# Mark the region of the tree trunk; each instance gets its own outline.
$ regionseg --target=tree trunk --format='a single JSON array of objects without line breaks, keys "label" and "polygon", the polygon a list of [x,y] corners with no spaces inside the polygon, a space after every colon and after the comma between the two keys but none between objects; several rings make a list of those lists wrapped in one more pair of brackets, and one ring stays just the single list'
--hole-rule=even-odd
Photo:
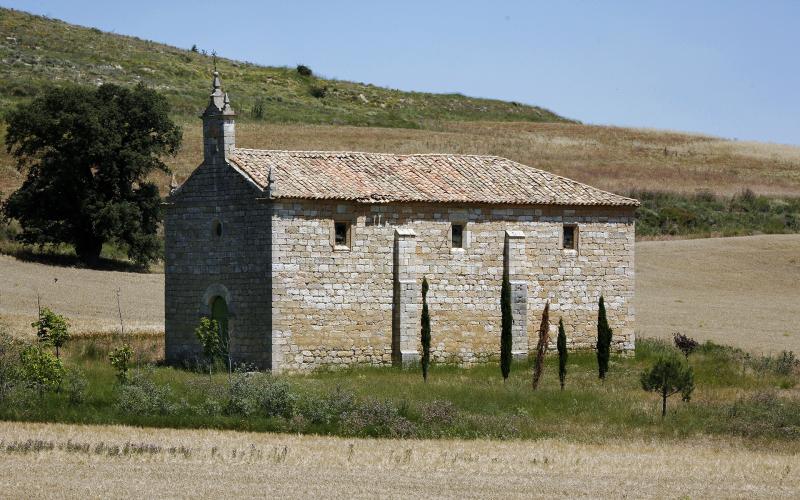
[{"label": "tree trunk", "polygon": [[93,266],[98,263],[102,249],[103,240],[92,237],[86,237],[75,243],[75,250],[78,257],[83,263],[89,266]]},{"label": "tree trunk", "polygon": [[667,392],[666,388],[665,387],[662,391],[662,419],[665,418],[666,412]]}]

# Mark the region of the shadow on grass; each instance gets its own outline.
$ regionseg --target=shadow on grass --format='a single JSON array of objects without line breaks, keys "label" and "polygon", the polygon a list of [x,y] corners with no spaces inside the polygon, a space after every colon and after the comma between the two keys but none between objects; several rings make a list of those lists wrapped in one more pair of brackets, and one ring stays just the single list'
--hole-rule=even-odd
[{"label": "shadow on grass", "polygon": [[0,246],[0,254],[5,254],[24,262],[29,262],[61,267],[69,267],[108,271],[132,272],[137,273],[151,273],[150,266],[137,264],[121,257],[110,257],[102,255],[96,262],[90,265],[79,259],[72,249],[63,247],[51,248],[47,247],[41,248],[11,243]]}]

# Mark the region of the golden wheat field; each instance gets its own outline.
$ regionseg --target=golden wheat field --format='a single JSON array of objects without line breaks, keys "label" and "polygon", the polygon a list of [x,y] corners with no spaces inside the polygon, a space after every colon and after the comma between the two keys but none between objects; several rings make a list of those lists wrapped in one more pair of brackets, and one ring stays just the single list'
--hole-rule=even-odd
[{"label": "golden wheat field", "polygon": [[[638,242],[636,254],[636,289],[637,336],[668,337],[678,331],[698,339],[733,345],[758,353],[778,352],[782,350],[800,351],[800,256],[800,235],[768,235],[748,237]],[[119,332],[119,313],[116,290],[120,291],[120,305],[126,331],[164,331],[163,274],[144,274],[77,269],[22,262],[8,256],[0,256],[0,318],[18,333],[32,335],[30,324],[36,317],[38,292],[43,304],[70,318],[77,332]]]},{"label": "golden wheat field", "polygon": [[[688,192],[707,190],[720,194],[733,194],[747,188],[769,195],[800,195],[800,147],[773,144],[727,140],[700,135],[666,131],[560,123],[527,123],[457,122],[433,123],[425,130],[390,128],[289,124],[270,124],[262,122],[242,121],[237,124],[237,146],[256,148],[306,150],[350,150],[407,153],[447,153],[499,155],[622,194],[634,189]],[[183,181],[202,160],[200,119],[183,124],[183,146],[178,156],[166,160],[175,172],[179,182]],[[0,190],[7,195],[22,183],[23,176],[13,168],[13,162],[3,149],[0,153]],[[168,189],[169,178],[161,175],[158,179],[163,193]]]},{"label": "golden wheat field", "polygon": [[389,440],[245,433],[230,431],[149,429],[124,427],[0,422],[0,497],[30,498],[59,497],[102,498],[290,497],[295,498],[402,498],[419,497],[444,498],[616,497],[624,490],[629,497],[794,498],[800,490],[800,465],[796,454],[750,450],[734,442],[701,438],[693,442],[625,441],[596,444],[578,444],[552,439],[535,441]]}]

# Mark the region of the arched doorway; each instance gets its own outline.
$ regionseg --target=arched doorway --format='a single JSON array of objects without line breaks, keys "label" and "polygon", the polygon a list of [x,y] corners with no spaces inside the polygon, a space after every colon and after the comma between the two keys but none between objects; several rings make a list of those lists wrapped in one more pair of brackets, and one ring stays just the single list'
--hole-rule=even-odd
[{"label": "arched doorway", "polygon": [[228,346],[228,323],[229,317],[228,306],[224,298],[220,296],[216,296],[212,299],[211,306],[211,318],[218,323],[220,331],[220,339],[223,346]]}]

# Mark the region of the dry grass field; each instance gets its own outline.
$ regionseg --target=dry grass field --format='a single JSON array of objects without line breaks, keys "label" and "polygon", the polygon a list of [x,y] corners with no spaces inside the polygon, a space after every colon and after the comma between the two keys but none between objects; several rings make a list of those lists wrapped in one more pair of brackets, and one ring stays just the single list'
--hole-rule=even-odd
[{"label": "dry grass field", "polygon": [[800,352],[800,235],[767,235],[750,237],[641,242],[637,243],[637,302],[636,307],[638,332],[650,337],[669,337],[677,331],[698,339],[738,346],[756,353],[776,353],[782,350]]},{"label": "dry grass field", "polygon": [[[499,155],[619,193],[640,189],[692,192],[706,190],[727,195],[749,188],[761,194],[799,196],[800,192],[800,147],[724,140],[705,136],[673,132],[562,123],[525,123],[455,122],[431,123],[428,130],[391,128],[288,124],[270,124],[262,122],[243,121],[237,124],[237,145],[244,147],[276,149],[327,150],[353,150],[402,153],[451,153]],[[184,124],[184,145],[178,156],[167,161],[181,183],[193,170],[202,158],[200,119]],[[0,190],[7,195],[22,183],[23,176],[14,169],[12,160],[3,149],[0,153]],[[166,176],[159,176],[162,192],[166,192],[169,180]]]},{"label": "dry grass field", "polygon": [[29,324],[37,319],[37,293],[41,299],[42,305],[68,317],[75,331],[84,332],[102,332],[119,331],[120,325],[117,293],[119,289],[119,302],[126,331],[163,331],[164,317],[164,306],[163,301],[164,279],[163,274],[151,274],[93,270],[54,266],[22,261],[6,255],[0,255],[0,320],[16,332],[34,334]]},{"label": "dry grass field", "polygon": [[[637,242],[637,335],[651,337],[670,337],[675,330],[699,339],[738,346],[756,353],[773,353],[785,350],[800,351],[800,288],[800,235],[770,235],[749,237]],[[86,270],[22,262],[8,256],[0,256],[0,318],[18,332],[32,334],[29,324],[35,320],[37,291],[45,305],[70,318],[76,330],[87,332],[119,331],[116,291],[119,287],[123,318],[127,331],[163,331],[163,275]]]},{"label": "dry grass field", "polygon": [[[728,195],[750,188],[758,193],[774,195],[800,195],[800,147],[724,140],[705,136],[664,131],[559,123],[505,123],[469,122],[432,124],[430,130],[304,125],[277,125],[258,122],[237,123],[237,144],[242,147],[274,149],[351,150],[406,153],[447,153],[499,155],[618,193],[639,189],[693,192],[701,189]],[[198,120],[184,125],[184,146],[178,157],[170,161],[180,182],[196,167],[201,156],[201,129]],[[162,188],[166,188],[167,180],[162,178]]]},{"label": "dry grass field", "polygon": [[535,441],[387,440],[244,433],[229,431],[152,429],[144,428],[0,422],[0,496],[12,498],[78,497],[83,498],[145,498],[250,497],[399,498],[418,497],[449,498],[612,497],[793,498],[800,489],[800,467],[795,453],[749,449],[740,443],[704,438],[692,442],[622,441],[599,444],[579,444],[551,439]]}]

